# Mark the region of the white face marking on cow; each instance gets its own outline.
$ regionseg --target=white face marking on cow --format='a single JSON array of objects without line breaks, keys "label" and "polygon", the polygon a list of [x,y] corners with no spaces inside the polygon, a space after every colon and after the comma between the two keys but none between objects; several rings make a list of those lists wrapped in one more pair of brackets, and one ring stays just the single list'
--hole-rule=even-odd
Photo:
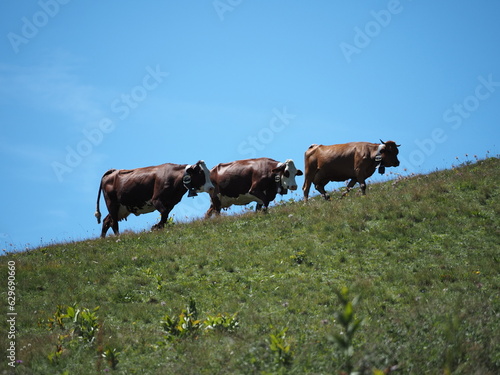
[{"label": "white face marking on cow", "polygon": [[214,189],[214,185],[212,183],[210,179],[210,172],[206,166],[205,162],[203,161],[200,162],[200,166],[203,170],[205,175],[205,184],[197,191],[202,192],[207,192],[207,193]]},{"label": "white face marking on cow", "polygon": [[[281,185],[284,189],[295,190],[297,189],[297,184],[295,178],[297,173],[297,169],[294,164],[293,160],[289,159],[285,162],[286,168],[285,166],[285,171],[282,176],[281,179]],[[285,176],[288,175],[288,177]]]},{"label": "white face marking on cow", "polygon": [[248,194],[242,194],[237,197],[231,197],[223,196],[220,194],[218,194],[219,198],[221,202],[221,208],[227,208],[231,206],[232,205],[245,205],[252,202],[256,202],[263,205],[263,201],[253,195],[246,193]]}]

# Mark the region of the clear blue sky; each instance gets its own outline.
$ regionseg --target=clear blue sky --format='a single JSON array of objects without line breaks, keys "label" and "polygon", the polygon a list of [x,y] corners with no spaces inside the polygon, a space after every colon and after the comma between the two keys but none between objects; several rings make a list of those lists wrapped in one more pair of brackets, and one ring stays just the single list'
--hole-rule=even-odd
[{"label": "clear blue sky", "polygon": [[[9,251],[49,243],[97,237],[101,230],[93,216],[100,177],[109,168],[127,169],[170,162],[185,164],[204,159],[210,168],[220,162],[263,156],[283,161],[291,157],[302,170],[304,152],[311,143],[331,144],[355,141],[393,140],[400,144],[401,167],[386,170],[403,174],[422,173],[449,167],[460,160],[499,154],[500,94],[500,2],[496,0],[468,1],[461,0],[305,1],[290,0],[150,1],[114,1],[44,0],[30,2],[7,0],[0,3],[0,152],[2,215],[0,221],[0,247]],[[210,205],[207,194],[184,200],[173,211],[175,221],[201,217]],[[154,224],[160,215],[152,213],[121,222],[121,229],[144,230]],[[329,190],[343,185],[330,183]],[[301,198],[300,193],[286,197]],[[296,180],[301,187],[303,177]]]}]

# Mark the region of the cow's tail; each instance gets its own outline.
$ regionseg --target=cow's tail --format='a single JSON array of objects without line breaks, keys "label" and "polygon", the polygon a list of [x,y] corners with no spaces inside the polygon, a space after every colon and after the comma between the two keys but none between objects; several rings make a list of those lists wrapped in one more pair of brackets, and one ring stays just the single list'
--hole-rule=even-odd
[{"label": "cow's tail", "polygon": [[101,214],[99,206],[100,198],[102,189],[103,181],[104,177],[115,171],[115,169],[111,169],[104,173],[104,174],[101,179],[98,192],[96,207],[96,211],[94,215],[97,219],[98,224],[102,223],[101,222]]},{"label": "cow's tail", "polygon": [[313,143],[306,151],[304,155],[304,183],[302,189],[304,193],[304,200],[307,201],[311,185],[314,179],[315,174],[317,169],[317,163],[316,158],[314,154],[316,150],[319,145]]},{"label": "cow's tail", "polygon": [[304,156],[305,170],[306,176],[311,169],[315,170],[317,167],[316,158],[313,156],[316,150],[319,146],[318,144],[312,144],[306,151]]}]

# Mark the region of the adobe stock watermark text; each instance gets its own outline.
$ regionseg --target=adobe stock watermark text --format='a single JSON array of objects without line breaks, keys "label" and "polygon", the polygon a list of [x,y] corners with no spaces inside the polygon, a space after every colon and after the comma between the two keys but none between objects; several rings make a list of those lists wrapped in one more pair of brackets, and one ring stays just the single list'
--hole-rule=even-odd
[{"label": "adobe stock watermark text", "polygon": [[[63,182],[65,174],[70,173],[82,163],[84,159],[92,153],[95,147],[99,146],[103,142],[105,135],[114,131],[116,127],[115,122],[109,117],[103,117],[98,121],[98,126],[90,129],[83,129],[82,133],[83,135],[82,139],[74,146],[65,146],[66,154],[63,161],[52,161],[51,166],[59,182]],[[111,112],[115,114],[118,120],[124,120],[130,115],[131,111],[139,107],[140,103],[146,100],[150,92],[156,89],[165,79],[170,73],[162,71],[158,64],[156,67],[146,66],[146,73],[142,78],[141,83],[132,88],[128,93],[123,93],[112,101],[110,107]]]},{"label": "adobe stock watermark text", "polygon": [[371,19],[362,27],[357,26],[353,28],[354,34],[352,42],[341,42],[339,46],[347,63],[351,63],[353,60],[353,55],[360,55],[372,42],[376,38],[388,27],[396,15],[400,14],[404,9],[403,5],[400,0],[389,0],[386,5],[385,9],[375,10],[371,10],[370,13]]},{"label": "adobe stock watermark text", "polygon": [[214,9],[218,16],[220,20],[220,21],[224,21],[226,12],[232,12],[244,1],[242,0],[214,0],[212,3]]},{"label": "adobe stock watermark text", "polygon": [[[408,158],[404,164],[409,165],[416,166],[420,165],[435,152],[439,144],[446,142],[449,138],[448,134],[450,130],[456,131],[461,128],[466,120],[472,116],[472,114],[480,109],[482,103],[490,99],[500,87],[500,81],[494,81],[493,74],[489,74],[487,77],[479,76],[477,78],[478,83],[471,94],[467,96],[462,100],[453,104],[443,112],[442,119],[447,125],[447,127],[435,127],[432,131],[429,137],[422,139],[416,139],[415,142],[416,147],[408,154]],[[404,157],[400,157],[401,161],[404,161]]]},{"label": "adobe stock watermark text", "polygon": [[37,2],[39,9],[29,17],[22,17],[20,31],[15,32],[11,31],[6,35],[15,54],[18,54],[22,45],[26,45],[39,34],[40,30],[47,26],[51,19],[57,16],[61,10],[61,6],[68,4],[71,0],[41,0]]},{"label": "adobe stock watermark text", "polygon": [[267,126],[265,126],[259,130],[256,134],[248,136],[245,140],[238,145],[237,150],[239,154],[247,156],[249,158],[253,158],[258,156],[259,152],[264,150],[267,145],[273,142],[277,134],[285,130],[291,123],[291,121],[297,117],[297,115],[287,112],[287,108],[283,107],[282,111],[276,108],[272,109],[273,115]]},{"label": "adobe stock watermark text", "polygon": [[8,366],[15,367],[16,363],[16,320],[17,316],[16,307],[16,262],[11,260],[7,262],[8,267],[7,286],[7,325],[6,339],[7,339],[7,353],[6,357]]}]

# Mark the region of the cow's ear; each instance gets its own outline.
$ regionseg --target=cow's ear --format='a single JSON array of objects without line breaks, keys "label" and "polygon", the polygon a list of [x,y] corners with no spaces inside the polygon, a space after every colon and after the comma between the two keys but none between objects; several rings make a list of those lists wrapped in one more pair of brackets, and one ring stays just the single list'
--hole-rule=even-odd
[{"label": "cow's ear", "polygon": [[185,172],[185,173],[190,175],[193,174],[194,170],[192,166],[190,165],[186,167]]},{"label": "cow's ear", "polygon": [[296,175],[297,176],[302,176],[303,174],[303,172],[301,170],[297,170]]},{"label": "cow's ear", "polygon": [[277,165],[277,167],[272,170],[273,173],[277,173],[281,172],[285,170],[285,164],[281,163]]}]

